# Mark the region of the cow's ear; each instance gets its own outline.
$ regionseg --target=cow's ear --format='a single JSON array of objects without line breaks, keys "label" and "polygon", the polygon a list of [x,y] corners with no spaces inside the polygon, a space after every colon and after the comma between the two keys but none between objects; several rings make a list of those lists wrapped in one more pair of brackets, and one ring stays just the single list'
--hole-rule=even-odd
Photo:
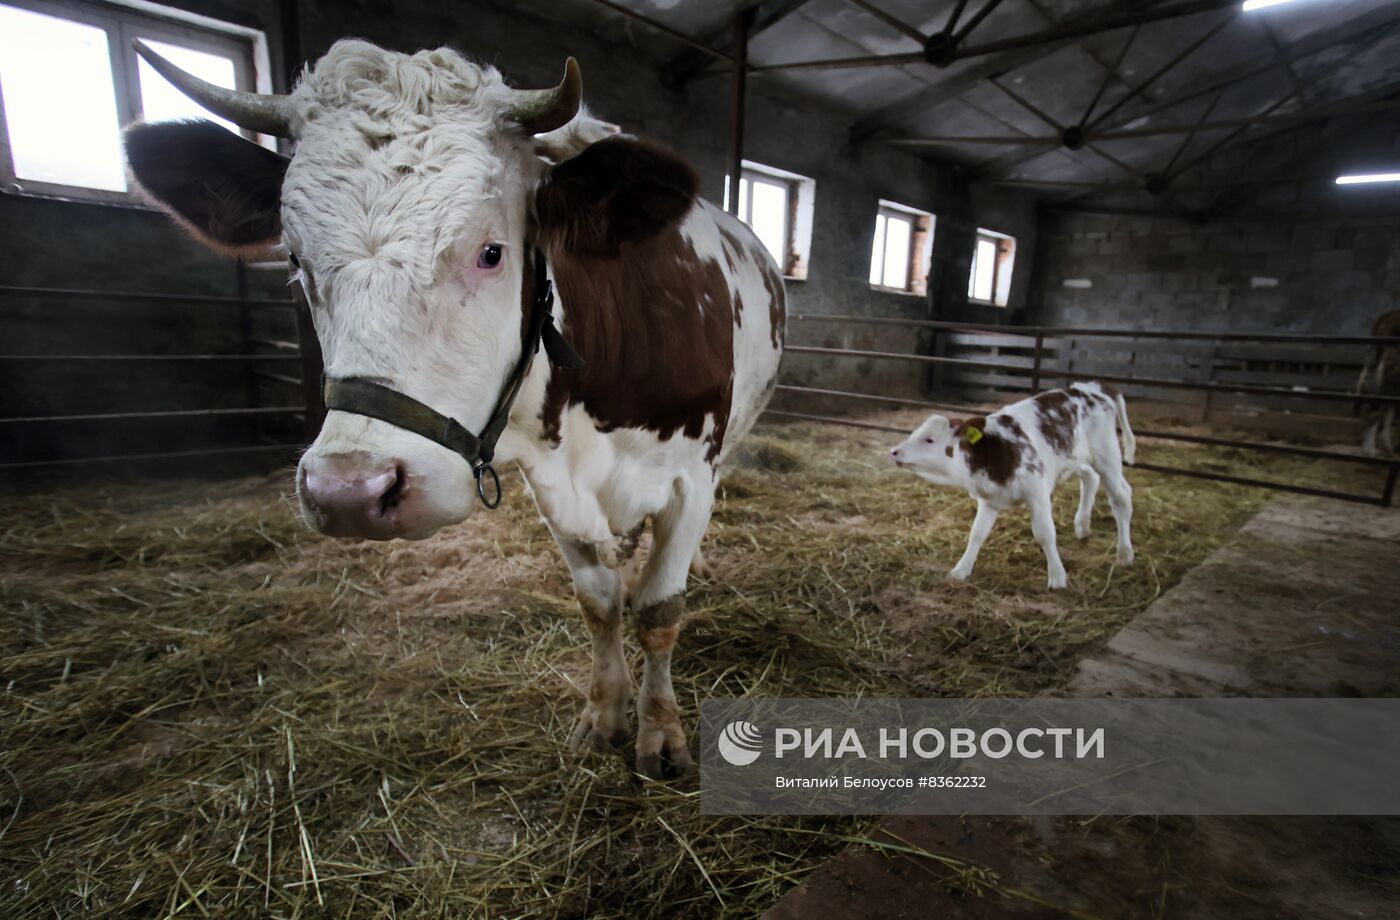
[{"label": "cow's ear", "polygon": [[235,255],[259,254],[277,243],[281,236],[280,213],[281,189],[289,159],[245,139],[210,121],[197,120],[132,125],[123,137],[131,173],[143,191],[208,246]]},{"label": "cow's ear", "polygon": [[575,253],[593,256],[615,256],[623,244],[643,242],[683,219],[693,205],[698,189],[698,177],[686,162],[673,153],[631,138],[615,137],[593,143],[577,155],[553,168],[537,194],[536,210],[543,238],[549,243]]}]

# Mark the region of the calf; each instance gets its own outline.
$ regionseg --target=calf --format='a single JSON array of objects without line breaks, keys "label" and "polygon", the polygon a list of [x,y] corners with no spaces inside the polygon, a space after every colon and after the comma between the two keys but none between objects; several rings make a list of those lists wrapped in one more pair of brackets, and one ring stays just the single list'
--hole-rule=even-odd
[{"label": "calf", "polygon": [[[891,453],[896,464],[935,484],[961,486],[977,499],[978,507],[965,552],[948,577],[960,581],[968,578],[999,513],[1022,501],[1029,504],[1033,534],[1046,554],[1049,588],[1066,588],[1066,573],[1058,553],[1050,497],[1057,482],[1073,474],[1081,480],[1081,498],[1075,520],[1076,537],[1088,537],[1093,504],[1100,481],[1105,485],[1118,531],[1117,561],[1130,566],[1134,558],[1130,535],[1132,491],[1123,474],[1122,462],[1134,463],[1135,441],[1122,395],[1096,381],[1041,393],[988,415],[954,423],[942,415],[932,415]],[[1123,440],[1121,454],[1115,430],[1121,423]]]}]

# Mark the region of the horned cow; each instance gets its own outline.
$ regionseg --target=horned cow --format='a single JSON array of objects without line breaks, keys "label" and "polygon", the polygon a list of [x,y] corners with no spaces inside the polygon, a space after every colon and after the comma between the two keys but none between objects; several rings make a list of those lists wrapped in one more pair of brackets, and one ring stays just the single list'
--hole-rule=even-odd
[{"label": "horned cow", "polygon": [[761,412],[774,386],[785,330],[782,274],[748,227],[698,198],[696,173],[677,155],[619,133],[581,109],[581,76],[570,58],[563,81],[549,90],[515,90],[495,71],[445,48],[408,55],[349,40],[336,42],[285,97],[227,91],[184,73],[138,42],[138,53],[205,108],[250,130],[295,139],[294,155],[284,157],[207,122],[137,125],[127,131],[128,161],[139,186],[200,238],[228,252],[251,253],[282,245],[309,303],[324,355],[329,415],[298,467],[297,489],[305,521],[329,536],[375,539],[424,538],[493,502],[494,464],[516,463],[568,566],[592,641],[592,681],[573,741],[599,746],[626,736],[632,684],[623,649],[624,587],[619,572],[645,519],[653,520],[654,542],[630,601],[645,662],[637,706],[636,764],[650,777],[692,765],[669,671],[691,566],[699,567],[721,463]]},{"label": "horned cow", "polygon": [[[1135,558],[1131,540],[1132,490],[1122,472],[1122,463],[1134,463],[1135,441],[1122,395],[1096,382],[1043,392],[986,416],[954,422],[941,415],[932,415],[902,443],[890,451],[894,462],[933,484],[963,487],[977,500],[977,511],[965,551],[948,576],[958,581],[969,579],[981,548],[1001,512],[1023,502],[1029,506],[1033,534],[1046,555],[1049,588],[1066,588],[1067,575],[1059,555],[1050,501],[1056,482],[1073,475],[1079,478],[1082,489],[1074,526],[1077,538],[1089,536],[1092,508],[1100,482],[1105,486],[1117,528],[1117,562],[1130,566]],[[1121,453],[1116,431],[1121,423],[1123,439]]]}]

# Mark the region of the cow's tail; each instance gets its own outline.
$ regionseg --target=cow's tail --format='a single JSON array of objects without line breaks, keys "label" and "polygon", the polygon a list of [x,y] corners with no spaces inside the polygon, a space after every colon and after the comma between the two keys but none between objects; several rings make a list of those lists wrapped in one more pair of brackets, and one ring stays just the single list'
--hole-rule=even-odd
[{"label": "cow's tail", "polygon": [[1114,393],[1114,398],[1116,405],[1118,422],[1121,428],[1122,446],[1122,453],[1124,462],[1130,465],[1135,464],[1136,439],[1130,424],[1125,399],[1121,392]]}]

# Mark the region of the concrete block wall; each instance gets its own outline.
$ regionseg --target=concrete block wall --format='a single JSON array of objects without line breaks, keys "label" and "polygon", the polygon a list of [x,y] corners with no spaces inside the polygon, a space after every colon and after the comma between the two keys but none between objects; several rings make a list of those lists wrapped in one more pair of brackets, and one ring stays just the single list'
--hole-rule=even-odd
[{"label": "concrete block wall", "polygon": [[[1365,334],[1377,314],[1400,307],[1400,216],[1365,216],[1318,219],[1262,218],[1255,222],[1195,224],[1177,218],[1048,212],[1041,225],[1039,257],[1031,294],[1033,322],[1049,325],[1115,327],[1227,332]],[[1065,287],[1086,280],[1092,287]]]}]

